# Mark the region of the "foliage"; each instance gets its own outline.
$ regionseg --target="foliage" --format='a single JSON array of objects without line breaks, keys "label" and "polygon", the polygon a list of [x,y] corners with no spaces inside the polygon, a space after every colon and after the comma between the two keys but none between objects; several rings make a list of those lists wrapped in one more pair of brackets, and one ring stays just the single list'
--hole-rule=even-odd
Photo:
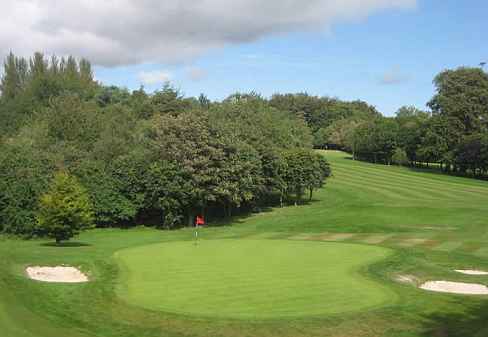
[{"label": "foliage", "polygon": [[404,166],[408,164],[409,162],[409,160],[407,154],[405,150],[401,148],[396,148],[392,157],[392,162],[395,164]]},{"label": "foliage", "polygon": [[[306,93],[298,93],[296,94],[275,94],[270,100],[271,105],[281,111],[287,111],[303,119],[311,129],[314,136],[320,129],[329,127],[335,121],[340,119],[355,118],[372,118],[380,116],[379,112],[372,106],[362,101],[357,101],[347,102],[339,100],[335,98],[312,96]],[[316,143],[316,146],[322,146],[326,144]]]},{"label": "foliage", "polygon": [[289,150],[284,153],[284,158],[286,165],[284,176],[284,180],[286,184],[288,193],[293,193],[295,196],[295,203],[300,202],[305,190],[309,189],[309,199],[311,201],[314,189],[321,188],[325,183],[326,178],[330,177],[330,168],[325,158],[319,154],[309,150],[297,149]]},{"label": "foliage", "polygon": [[[168,83],[153,93],[146,93],[142,87],[131,92],[126,89],[113,86],[102,86],[94,81],[90,63],[73,57],[48,59],[38,52],[30,60],[10,54],[5,63],[5,74],[1,81],[0,113],[5,119],[0,140],[1,164],[0,225],[3,230],[14,234],[35,235],[35,215],[38,210],[38,199],[45,190],[54,173],[60,170],[75,176],[86,189],[91,202],[94,223],[99,227],[118,226],[131,226],[142,223],[160,228],[175,228],[185,224],[192,225],[195,214],[201,213],[214,217],[226,217],[262,207],[276,200],[275,196],[279,194],[282,205],[289,195],[287,179],[294,178],[287,168],[283,153],[292,149],[307,151],[312,147],[312,132],[303,118],[287,109],[279,110],[267,100],[254,92],[233,94],[222,102],[212,102],[203,94],[198,98],[187,98]],[[322,185],[322,177],[325,167],[316,160],[293,163],[295,169],[308,170],[304,187],[312,191]]]},{"label": "foliage", "polygon": [[46,189],[48,185],[55,167],[53,157],[37,149],[25,139],[18,139],[17,142],[9,141],[2,146],[0,153],[0,228],[9,233],[26,235],[30,236],[34,234],[35,224],[35,216],[38,206],[39,197]]},{"label": "foliage", "polygon": [[57,244],[64,240],[68,240],[81,232],[80,231],[91,227],[93,223],[93,214],[88,194],[84,187],[80,184],[76,178],[64,172],[58,172],[55,175],[48,191],[40,197],[39,206],[36,217],[38,234],[47,237],[54,238]]},{"label": "foliage", "polygon": [[447,70],[437,75],[434,81],[437,91],[435,95],[428,104],[434,114],[452,118],[461,122],[450,126],[458,128],[461,133],[468,134],[483,131],[487,131],[488,121],[488,74],[479,68],[468,68],[462,67],[455,70]]},{"label": "foliage", "polygon": [[361,124],[356,128],[353,135],[352,146],[353,152],[356,158],[372,161],[373,163],[381,162],[385,164],[391,164],[393,154],[397,145],[398,125],[394,119],[381,117]]},{"label": "foliage", "polygon": [[111,166],[108,166],[105,162],[98,160],[89,160],[84,161],[74,169],[73,173],[79,180],[82,185],[87,189],[90,199],[94,216],[98,225],[102,227],[118,225],[134,220],[137,213],[138,209],[134,202],[123,193],[120,183],[113,171]]}]

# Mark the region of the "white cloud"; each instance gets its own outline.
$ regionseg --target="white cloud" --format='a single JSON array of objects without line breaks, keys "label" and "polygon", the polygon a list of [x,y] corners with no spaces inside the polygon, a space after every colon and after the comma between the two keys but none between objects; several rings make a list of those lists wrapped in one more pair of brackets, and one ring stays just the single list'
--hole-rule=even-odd
[{"label": "white cloud", "polygon": [[407,74],[402,73],[399,67],[395,67],[385,72],[380,79],[380,84],[387,85],[394,85],[401,84],[410,80],[410,78]]},{"label": "white cloud", "polygon": [[171,75],[164,71],[155,70],[157,71],[143,71],[139,72],[137,76],[141,83],[145,85],[154,85],[163,83],[168,81],[171,79]]},{"label": "white cloud", "polygon": [[416,6],[416,0],[239,0],[195,0],[191,1],[177,0],[107,0],[103,1],[89,0],[2,0],[2,10],[0,14],[0,49],[3,53],[11,50],[18,54],[29,55],[35,51],[60,54],[72,54],[89,58],[94,64],[108,66],[149,62],[183,62],[193,58],[210,49],[226,45],[253,41],[268,35],[307,30],[325,30],[335,23],[360,19],[380,10],[410,8]]},{"label": "white cloud", "polygon": [[207,76],[208,78],[208,72],[204,69],[197,67],[192,67],[187,70],[187,75],[191,80],[195,81],[199,81],[205,79]]}]

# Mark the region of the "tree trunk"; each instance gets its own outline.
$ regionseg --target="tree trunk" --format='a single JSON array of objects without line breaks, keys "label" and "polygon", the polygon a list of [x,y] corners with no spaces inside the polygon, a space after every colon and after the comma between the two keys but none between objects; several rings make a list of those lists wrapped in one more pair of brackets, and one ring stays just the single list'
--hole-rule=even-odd
[{"label": "tree trunk", "polygon": [[309,201],[312,201],[313,192],[313,188],[310,188],[309,191]]},{"label": "tree trunk", "polygon": [[188,227],[193,227],[194,225],[194,214],[192,210],[191,209],[188,213]]}]

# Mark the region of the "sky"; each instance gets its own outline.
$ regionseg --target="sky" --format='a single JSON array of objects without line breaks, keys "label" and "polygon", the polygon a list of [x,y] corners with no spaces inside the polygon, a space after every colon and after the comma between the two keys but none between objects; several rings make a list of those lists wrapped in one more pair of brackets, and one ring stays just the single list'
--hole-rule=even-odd
[{"label": "sky", "polygon": [[255,91],[265,96],[280,92],[300,92],[349,100],[361,99],[375,106],[385,115],[392,115],[402,105],[413,105],[423,109],[434,93],[433,79],[440,71],[461,66],[478,66],[481,61],[488,61],[488,20],[488,2],[484,0],[341,0],[205,0],[107,0],[102,2],[93,0],[1,0],[3,10],[0,14],[0,55],[11,51],[18,55],[27,56],[38,50],[46,54],[69,55],[88,58],[94,66],[96,79],[107,85],[115,85],[135,89],[142,85],[149,91],[157,90],[168,80],[186,96],[196,96],[203,92],[211,99],[220,100],[235,92]]}]

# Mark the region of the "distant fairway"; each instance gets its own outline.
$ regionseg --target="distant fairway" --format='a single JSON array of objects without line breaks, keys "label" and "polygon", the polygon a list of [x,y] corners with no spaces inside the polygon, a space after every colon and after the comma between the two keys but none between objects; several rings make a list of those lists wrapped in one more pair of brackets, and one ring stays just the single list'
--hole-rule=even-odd
[{"label": "distant fairway", "polygon": [[182,314],[236,318],[274,318],[328,314],[359,310],[383,304],[394,299],[394,295],[383,286],[358,274],[360,268],[388,256],[389,250],[378,247],[331,243],[295,242],[280,240],[209,240],[200,242],[197,246],[190,242],[180,242],[152,245],[119,251],[116,256],[124,268],[118,294],[132,304],[151,309]]}]

